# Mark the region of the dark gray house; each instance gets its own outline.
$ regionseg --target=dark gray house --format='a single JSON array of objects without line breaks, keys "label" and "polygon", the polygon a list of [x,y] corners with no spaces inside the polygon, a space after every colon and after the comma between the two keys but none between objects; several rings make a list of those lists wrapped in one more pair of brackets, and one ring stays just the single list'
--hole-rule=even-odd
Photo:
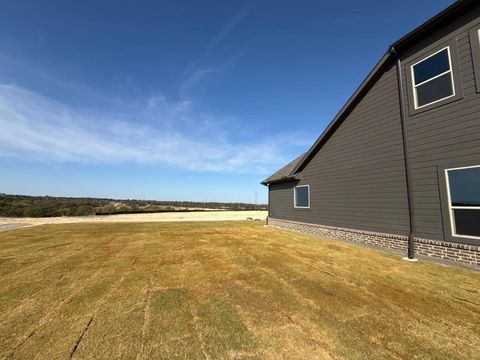
[{"label": "dark gray house", "polygon": [[269,190],[269,225],[332,238],[348,240],[402,251],[410,258],[417,256],[432,256],[480,267],[480,1],[460,0],[393,44],[334,119],[308,151],[262,182]]}]

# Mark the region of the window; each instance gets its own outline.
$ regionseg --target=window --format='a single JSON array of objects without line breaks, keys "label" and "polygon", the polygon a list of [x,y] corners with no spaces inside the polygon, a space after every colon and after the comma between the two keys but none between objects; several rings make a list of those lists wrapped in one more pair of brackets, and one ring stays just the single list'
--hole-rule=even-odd
[{"label": "window", "polygon": [[412,75],[413,91],[415,110],[451,97],[455,96],[455,90],[450,51],[450,47],[447,47],[412,65]]},{"label": "window", "polygon": [[452,236],[466,237],[469,238],[480,239],[480,166],[474,166],[472,167],[458,168],[445,170],[446,176],[446,181],[448,193],[448,202],[452,232]]},{"label": "window", "polygon": [[300,186],[296,186],[294,189],[294,207],[297,208],[309,208],[310,206],[310,190],[309,185],[302,185]]}]

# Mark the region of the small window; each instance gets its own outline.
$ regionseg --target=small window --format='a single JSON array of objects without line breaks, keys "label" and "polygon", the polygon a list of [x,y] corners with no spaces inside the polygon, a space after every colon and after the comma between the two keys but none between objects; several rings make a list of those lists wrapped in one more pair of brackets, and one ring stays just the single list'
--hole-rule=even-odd
[{"label": "small window", "polygon": [[450,53],[450,46],[443,49],[413,65],[412,66],[412,74],[413,90],[415,110],[451,97],[455,95],[455,90]]},{"label": "small window", "polygon": [[310,190],[309,185],[302,185],[300,186],[296,186],[294,189],[294,207],[297,208],[309,208],[310,206]]},{"label": "small window", "polygon": [[446,174],[446,181],[447,185],[450,216],[452,235],[455,236],[480,239],[480,166],[451,169],[445,170]]}]

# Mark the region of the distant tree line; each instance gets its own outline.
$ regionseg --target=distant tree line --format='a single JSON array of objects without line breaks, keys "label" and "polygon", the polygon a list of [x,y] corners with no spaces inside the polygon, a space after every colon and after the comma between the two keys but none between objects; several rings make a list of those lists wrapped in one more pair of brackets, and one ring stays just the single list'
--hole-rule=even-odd
[{"label": "distant tree line", "polygon": [[226,210],[266,210],[267,206],[244,203],[198,202],[186,201],[173,201],[139,200],[125,199],[121,200],[101,198],[79,198],[39,196],[14,195],[0,194],[0,216],[5,217],[39,217],[72,216],[104,215],[119,214],[146,213],[171,212],[217,209]]}]

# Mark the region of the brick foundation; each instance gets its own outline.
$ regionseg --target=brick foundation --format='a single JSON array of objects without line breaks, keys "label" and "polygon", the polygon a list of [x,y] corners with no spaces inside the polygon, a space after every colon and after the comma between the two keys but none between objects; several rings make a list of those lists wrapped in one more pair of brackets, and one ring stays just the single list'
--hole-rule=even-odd
[{"label": "brick foundation", "polygon": [[[269,226],[287,230],[299,232],[311,235],[347,241],[371,246],[384,248],[404,252],[406,255],[408,244],[408,236],[372,232],[312,224],[276,219],[268,217],[267,221]],[[414,245],[416,255],[430,257],[480,268],[480,246],[468,245],[417,238],[416,237]]]}]

